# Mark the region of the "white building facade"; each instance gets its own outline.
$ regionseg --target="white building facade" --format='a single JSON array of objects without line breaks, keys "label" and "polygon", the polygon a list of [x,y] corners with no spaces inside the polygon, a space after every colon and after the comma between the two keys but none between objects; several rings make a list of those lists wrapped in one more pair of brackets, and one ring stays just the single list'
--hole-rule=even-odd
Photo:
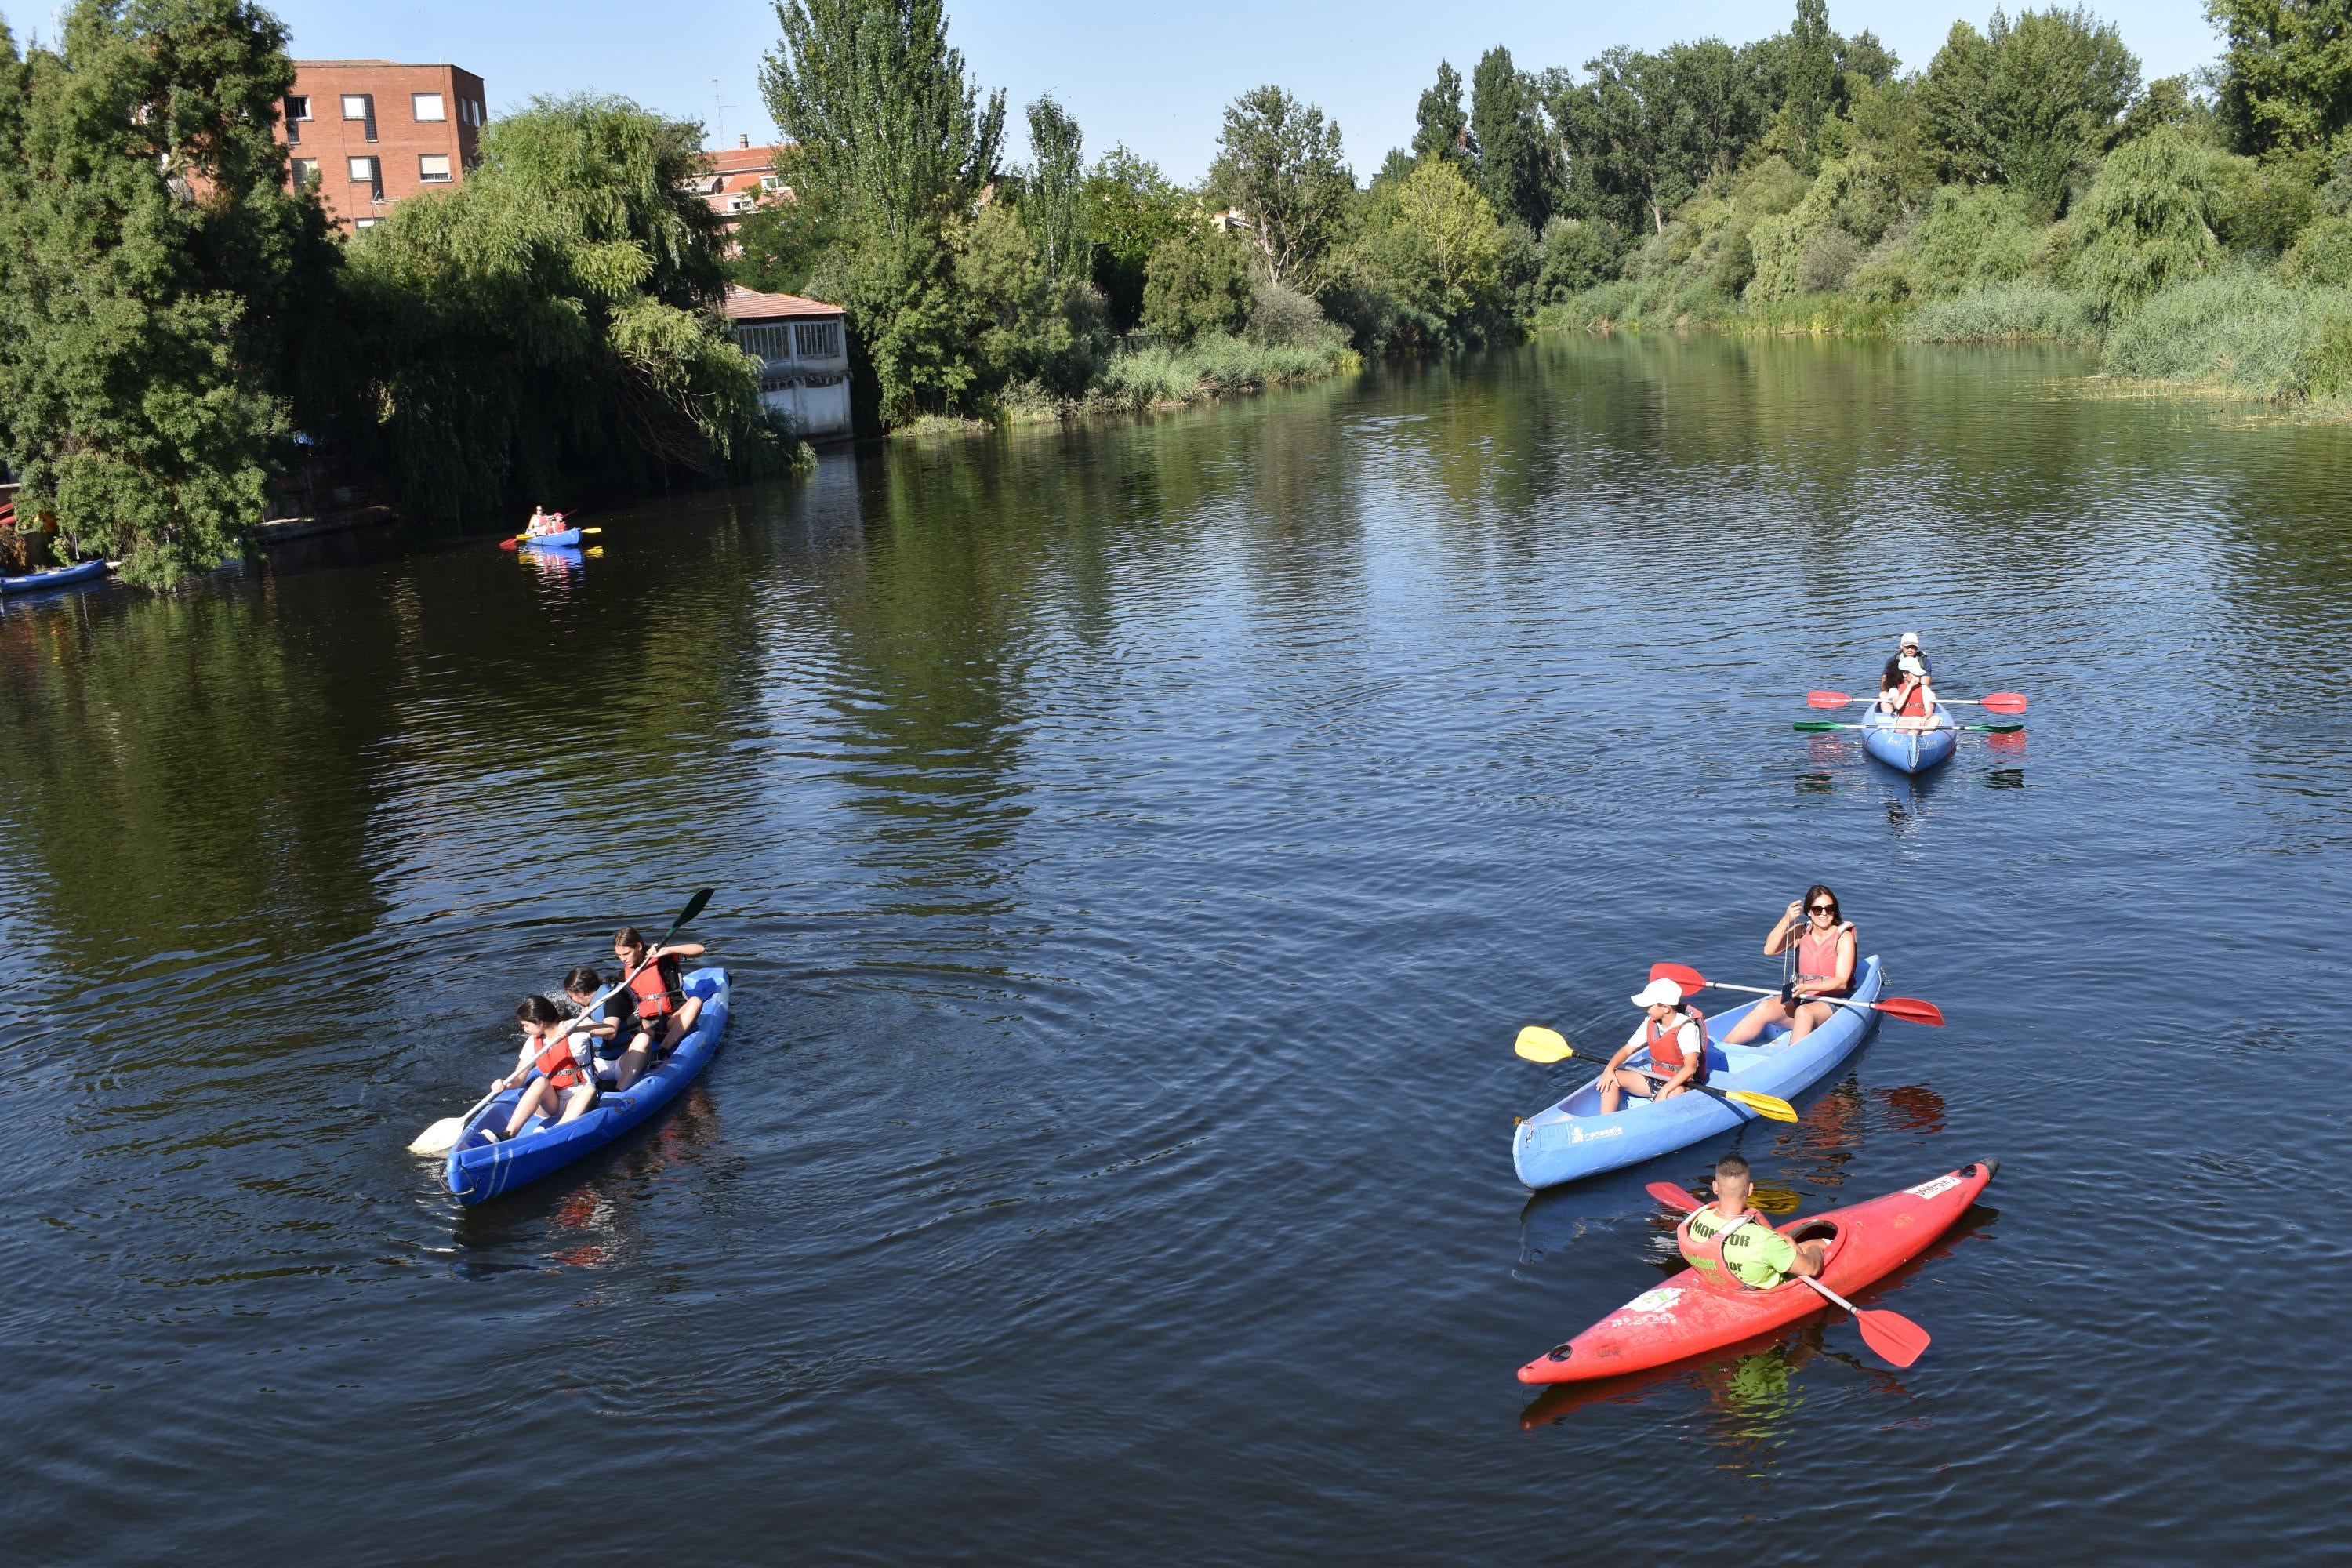
[{"label": "white building facade", "polygon": [[793,295],[761,293],[730,285],[721,308],[740,347],[762,361],[761,401],[788,417],[797,434],[810,440],[845,439],[852,436],[845,314],[840,307]]}]

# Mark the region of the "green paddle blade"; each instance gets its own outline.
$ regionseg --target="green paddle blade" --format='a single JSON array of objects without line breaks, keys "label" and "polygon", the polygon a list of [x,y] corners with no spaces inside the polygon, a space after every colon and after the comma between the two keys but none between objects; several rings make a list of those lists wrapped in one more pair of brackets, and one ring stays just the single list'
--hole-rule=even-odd
[{"label": "green paddle blade", "polygon": [[1799,721],[1792,723],[1792,729],[1801,731],[1832,731],[1843,726],[1833,721]]},{"label": "green paddle blade", "polygon": [[2007,724],[1979,725],[1963,726],[1967,729],[1990,733],[2012,733],[2023,731],[2025,727],[2022,723],[2009,723]]}]

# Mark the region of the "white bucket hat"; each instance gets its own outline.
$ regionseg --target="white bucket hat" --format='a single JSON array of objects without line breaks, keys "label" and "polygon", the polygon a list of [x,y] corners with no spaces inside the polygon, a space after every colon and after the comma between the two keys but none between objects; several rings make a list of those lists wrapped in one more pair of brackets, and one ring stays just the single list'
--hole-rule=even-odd
[{"label": "white bucket hat", "polygon": [[1898,647],[1917,647],[1921,644],[1917,633],[1906,631],[1902,634],[1898,640]]},{"label": "white bucket hat", "polygon": [[1654,980],[1639,994],[1630,998],[1634,1005],[1644,1008],[1654,1005],[1678,1006],[1684,999],[1683,990],[1675,982],[1661,978]]}]

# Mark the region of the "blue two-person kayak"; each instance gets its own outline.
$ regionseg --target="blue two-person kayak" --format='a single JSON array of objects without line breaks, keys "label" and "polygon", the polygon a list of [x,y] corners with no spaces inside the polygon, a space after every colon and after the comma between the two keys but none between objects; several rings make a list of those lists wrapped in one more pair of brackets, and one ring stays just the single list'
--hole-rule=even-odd
[{"label": "blue two-person kayak", "polygon": [[575,527],[551,533],[520,536],[518,542],[520,548],[533,549],[571,547],[579,545],[583,537],[582,529]]},{"label": "blue two-person kayak", "polygon": [[1907,773],[1917,774],[1948,761],[1956,751],[1958,731],[1948,710],[1939,703],[1934,707],[1935,729],[1905,729],[1897,727],[1895,719],[1873,702],[1863,717],[1864,749],[1876,760]]},{"label": "blue two-person kayak", "polygon": [[[1703,1092],[1686,1092],[1664,1101],[1629,1098],[1614,1114],[1601,1114],[1599,1090],[1589,1084],[1516,1128],[1512,1152],[1518,1178],[1529,1188],[1540,1189],[1633,1165],[1757,1120],[1754,1112]],[[1869,1008],[1840,1007],[1801,1041],[1792,1042],[1785,1026],[1770,1026],[1755,1042],[1726,1047],[1721,1038],[1754,1005],[1751,1002],[1707,1019],[1709,1086],[1790,1099],[1824,1077],[1875,1031],[1878,1015]],[[1874,1002],[1884,987],[1880,960],[1874,955],[1863,960],[1849,1001]],[[1646,1065],[1647,1052],[1636,1052],[1631,1065]]]},{"label": "blue two-person kayak", "polygon": [[22,575],[0,577],[0,593],[17,594],[44,591],[97,580],[103,577],[109,570],[109,563],[104,559],[94,559],[71,565]]},{"label": "blue two-person kayak", "polygon": [[730,981],[724,969],[709,966],[688,972],[680,981],[686,993],[705,998],[695,1026],[671,1055],[622,1092],[605,1090],[588,1113],[558,1128],[538,1116],[515,1138],[484,1144],[478,1132],[487,1122],[502,1131],[523,1089],[505,1090],[470,1120],[446,1160],[446,1177],[449,1191],[468,1206],[499,1196],[547,1175],[609,1144],[659,1113],[697,1077],[718,1050],[729,1017]]}]

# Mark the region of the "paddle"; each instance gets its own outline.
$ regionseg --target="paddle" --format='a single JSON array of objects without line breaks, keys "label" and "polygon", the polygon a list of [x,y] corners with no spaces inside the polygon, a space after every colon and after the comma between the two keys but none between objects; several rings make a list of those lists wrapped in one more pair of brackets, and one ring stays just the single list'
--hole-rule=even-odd
[{"label": "paddle", "polygon": [[[1939,1007],[1930,1002],[1912,997],[1887,997],[1866,1004],[1842,998],[1813,996],[1806,1000],[1823,1001],[1859,1010],[1876,1010],[1907,1021],[1941,1027],[1945,1021]],[[1650,979],[1670,979],[1687,992],[1710,988],[1763,995],[1781,995],[1781,990],[1710,982],[1691,967],[1669,963],[1658,963],[1652,966]]]},{"label": "paddle", "polygon": [[[1874,726],[1823,721],[1798,721],[1791,723],[1795,731],[1813,732],[1846,729],[1867,729]],[[2021,723],[1987,725],[1978,724],[1950,726],[1955,730],[2002,734],[2016,733],[2025,729]]]},{"label": "paddle", "polygon": [[[1993,711],[2016,713],[2025,711],[2029,701],[2022,694],[2011,692],[1992,692],[1982,699],[1969,700],[1937,696],[1935,700],[1948,704],[1981,705]],[[1842,692],[1817,690],[1807,693],[1808,705],[1819,709],[1833,709],[1855,703],[1875,700],[1867,697],[1857,698]]]},{"label": "paddle", "polygon": [[[636,974],[656,960],[653,955],[679,930],[705,908],[716,889],[706,888],[696,892],[667,931],[649,945],[647,960],[582,1008],[581,1021],[612,997],[625,990]],[[494,1089],[461,1116],[443,1119],[431,1124],[408,1146],[411,1152],[422,1155],[442,1154],[452,1147],[474,1115],[503,1090]],[[566,1037],[579,1029],[566,1030]]]},{"label": "paddle", "polygon": [[[1910,1367],[1929,1346],[1931,1337],[1913,1321],[1888,1309],[1861,1309],[1811,1276],[1797,1277],[1829,1301],[1845,1310],[1853,1319],[1867,1346],[1898,1368]],[[1689,1193],[1667,1182],[1650,1184],[1644,1190],[1664,1205],[1690,1214],[1706,1205]]]},{"label": "paddle", "polygon": [[[499,549],[512,552],[530,542],[535,536],[525,533],[499,542]],[[558,523],[577,515],[575,510],[551,514]],[[578,530],[583,534],[601,534],[601,527],[588,527]],[[553,531],[563,531],[560,529]]]},{"label": "paddle", "polygon": [[[1607,1060],[1589,1053],[1578,1053],[1559,1032],[1535,1025],[1522,1028],[1514,1046],[1515,1053],[1526,1060],[1549,1064],[1580,1055],[1586,1060]],[[1753,1091],[1721,1089],[1708,1084],[1694,1082],[1685,1086],[1752,1110],[1769,1119],[1793,1124],[1798,1119],[1795,1110],[1784,1100]],[[1665,1075],[1647,1069],[1636,1069],[1655,1081],[1664,1081]]]}]

